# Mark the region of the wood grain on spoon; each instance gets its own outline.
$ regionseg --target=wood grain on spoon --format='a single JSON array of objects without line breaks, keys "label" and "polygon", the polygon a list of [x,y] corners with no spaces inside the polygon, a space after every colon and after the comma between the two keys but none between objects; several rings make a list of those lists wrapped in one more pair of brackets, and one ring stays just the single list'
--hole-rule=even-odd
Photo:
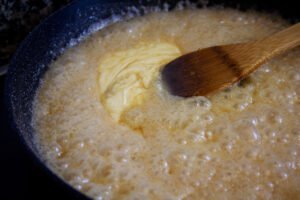
[{"label": "wood grain on spoon", "polygon": [[300,45],[300,22],[290,27],[261,40],[251,42],[210,47],[186,54],[174,60],[165,66],[162,71],[162,77],[168,88],[172,94],[183,97],[198,96],[204,96],[221,89],[223,89],[246,77],[265,62],[271,58],[290,49]]}]

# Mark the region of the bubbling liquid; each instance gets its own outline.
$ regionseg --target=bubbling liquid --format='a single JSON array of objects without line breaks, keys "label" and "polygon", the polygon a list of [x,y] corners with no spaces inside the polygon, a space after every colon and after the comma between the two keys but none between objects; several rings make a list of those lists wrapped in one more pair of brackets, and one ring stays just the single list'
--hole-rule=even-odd
[{"label": "bubbling liquid", "polygon": [[209,46],[243,42],[262,38],[284,28],[289,25],[278,17],[254,12],[243,12],[226,9],[190,9],[178,11],[166,12],[158,12],[116,23],[96,33],[78,45],[65,51],[63,55],[53,62],[45,76],[37,94],[34,106],[34,118],[33,123],[37,133],[36,139],[41,153],[49,166],[60,176],[76,188],[94,199],[246,199],[300,199],[300,126],[299,119],[300,103],[299,99],[300,85],[300,49],[293,50],[270,61],[246,79],[229,89],[210,97],[195,97],[185,99],[169,95],[163,88],[159,80],[154,82],[147,92],[147,98],[143,103],[127,109],[122,115],[119,123],[113,120],[100,102],[97,70],[101,59],[109,52],[124,51],[142,43],[154,43],[164,42],[177,45],[183,54]]}]

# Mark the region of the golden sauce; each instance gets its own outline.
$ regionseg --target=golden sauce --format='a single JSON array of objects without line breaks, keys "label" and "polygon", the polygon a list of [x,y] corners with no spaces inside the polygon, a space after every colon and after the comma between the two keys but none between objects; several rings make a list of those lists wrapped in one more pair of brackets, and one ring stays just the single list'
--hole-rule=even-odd
[{"label": "golden sauce", "polygon": [[299,96],[300,88],[300,49],[291,51],[272,60],[266,64],[247,79],[227,90],[212,96],[183,99],[169,95],[163,88],[159,80],[153,82],[147,91],[147,95],[142,103],[130,107],[121,115],[119,124],[113,120],[99,99],[99,65],[107,54],[131,49],[142,43],[168,43],[176,45],[183,54],[201,48],[217,45],[241,42],[259,39],[284,28],[289,25],[278,17],[252,12],[241,12],[234,10],[201,9],[154,13],[115,24],[96,33],[85,41],[67,51],[52,64],[47,72],[36,96],[34,125],[38,134],[37,139],[42,154],[50,167],[61,177],[82,192],[96,199],[230,199],[300,199],[300,124],[299,120],[300,106]]}]

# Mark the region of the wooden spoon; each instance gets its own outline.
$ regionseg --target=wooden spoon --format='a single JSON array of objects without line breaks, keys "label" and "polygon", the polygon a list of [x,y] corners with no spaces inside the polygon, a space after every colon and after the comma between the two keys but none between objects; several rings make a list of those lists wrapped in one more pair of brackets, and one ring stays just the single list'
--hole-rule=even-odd
[{"label": "wooden spoon", "polygon": [[298,23],[286,29],[261,40],[251,42],[218,46],[201,49],[191,53],[186,54],[172,61],[165,66],[162,71],[162,77],[166,84],[172,94],[183,97],[198,96],[202,96],[207,95],[218,90],[223,89],[246,77],[265,62],[269,59],[300,44],[300,23]]}]

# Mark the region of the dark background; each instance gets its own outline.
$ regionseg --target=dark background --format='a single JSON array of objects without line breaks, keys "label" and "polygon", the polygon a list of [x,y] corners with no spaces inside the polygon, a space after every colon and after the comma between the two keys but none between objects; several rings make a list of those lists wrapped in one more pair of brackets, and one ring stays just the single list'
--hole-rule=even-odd
[{"label": "dark background", "polygon": [[7,63],[20,43],[29,32],[42,20],[50,14],[55,11],[62,7],[72,0],[0,0],[0,66]]},{"label": "dark background", "polygon": [[[30,156],[20,142],[18,137],[9,127],[9,123],[7,119],[7,113],[4,104],[4,86],[5,76],[0,76],[0,200],[11,200],[18,199],[22,200],[47,199],[71,199],[67,192],[57,184],[45,173],[41,169]],[[6,65],[9,61],[17,47],[24,38],[40,21],[53,12],[70,2],[72,0],[0,0],[0,66]]]}]

